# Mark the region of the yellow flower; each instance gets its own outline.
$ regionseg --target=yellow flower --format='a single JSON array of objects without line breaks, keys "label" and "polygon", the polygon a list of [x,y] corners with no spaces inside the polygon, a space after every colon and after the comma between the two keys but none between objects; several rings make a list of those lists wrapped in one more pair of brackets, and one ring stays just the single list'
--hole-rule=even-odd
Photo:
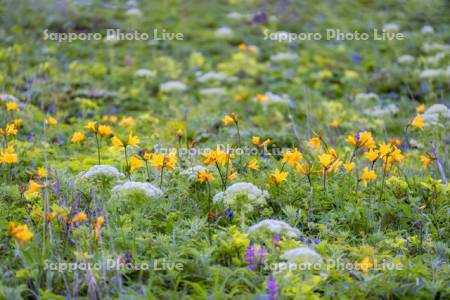
[{"label": "yellow flower", "polygon": [[71,140],[72,143],[78,144],[82,142],[83,140],[84,142],[85,136],[83,132],[75,132],[72,137]]},{"label": "yellow flower", "polygon": [[99,125],[98,128],[98,134],[102,137],[106,136],[110,136],[111,135],[113,131],[111,127],[106,125]]},{"label": "yellow flower", "polygon": [[38,183],[33,180],[30,180],[29,183],[29,187],[27,191],[28,193],[32,193],[39,192],[44,186]]},{"label": "yellow flower", "polygon": [[236,170],[232,170],[231,174],[228,176],[228,180],[232,181],[236,180],[237,176],[237,172]]},{"label": "yellow flower", "polygon": [[151,155],[150,165],[159,169],[159,168],[163,167],[164,163],[164,155],[159,153],[155,153]]},{"label": "yellow flower", "polygon": [[97,129],[98,130],[96,122],[90,121],[92,122],[88,122],[85,126],[85,128],[94,133],[97,133]]},{"label": "yellow flower", "polygon": [[379,154],[377,150],[370,149],[370,150],[365,153],[365,157],[370,161],[372,162],[376,160],[377,159]]},{"label": "yellow flower", "polygon": [[6,125],[6,134],[9,135],[16,135],[17,133],[16,125],[13,123]]},{"label": "yellow flower", "polygon": [[268,96],[264,94],[257,94],[256,97],[255,97],[258,102],[263,103],[267,102],[268,100]]},{"label": "yellow flower", "polygon": [[19,109],[18,104],[14,102],[7,102],[6,105],[7,111],[18,111]]},{"label": "yellow flower", "polygon": [[117,148],[125,146],[124,145],[123,143],[118,137],[114,136],[111,138],[111,142],[113,146]]},{"label": "yellow flower", "polygon": [[277,169],[271,174],[270,179],[273,183],[277,185],[286,180],[287,176],[288,176],[288,172],[281,171],[281,172]]},{"label": "yellow flower", "polygon": [[201,183],[208,182],[214,179],[214,176],[206,170],[201,170],[203,171],[198,172],[198,181]]},{"label": "yellow flower", "polygon": [[151,160],[151,159],[153,155],[153,154],[149,152],[144,152],[143,156],[142,156],[145,161],[147,161]]},{"label": "yellow flower", "polygon": [[229,162],[232,157],[232,156],[228,154],[224,151],[218,148],[216,150],[207,152],[201,155],[205,158],[204,163],[207,165],[214,165],[219,162],[222,166]]},{"label": "yellow flower", "polygon": [[128,138],[127,145],[129,145],[133,146],[138,145],[140,141],[138,137],[137,136],[133,136],[131,132],[130,131]]},{"label": "yellow flower", "polygon": [[8,164],[12,164],[16,163],[18,159],[16,154],[14,148],[10,146],[4,151],[0,152],[0,162]]},{"label": "yellow flower", "polygon": [[33,236],[32,232],[29,230],[27,225],[25,224],[20,224],[16,226],[16,224],[12,222],[8,224],[8,234],[19,242],[20,245],[23,245],[26,241],[30,240]]},{"label": "yellow flower", "polygon": [[422,155],[420,156],[420,160],[422,163],[422,167],[425,169],[427,169],[430,164],[432,163],[432,159],[428,156],[430,155]]},{"label": "yellow flower", "polygon": [[42,178],[47,176],[48,174],[47,170],[43,167],[39,167],[37,170],[37,175]]},{"label": "yellow flower", "polygon": [[258,136],[253,136],[252,139],[252,144],[258,146],[260,143],[260,137]]},{"label": "yellow flower", "polygon": [[364,132],[359,133],[359,145],[367,148],[370,149],[375,147],[375,142],[372,136],[371,132],[364,131]]},{"label": "yellow flower", "polygon": [[172,153],[170,154],[165,156],[164,159],[164,167],[169,170],[170,170],[174,169],[176,165],[177,159],[176,153]]},{"label": "yellow flower", "polygon": [[340,123],[341,123],[340,119],[334,119],[330,124],[331,127],[335,128],[339,127]]},{"label": "yellow flower", "polygon": [[293,151],[288,151],[283,154],[283,158],[282,161],[283,163],[287,163],[289,166],[293,166],[297,163],[303,158],[303,154],[296,149]]},{"label": "yellow flower", "polygon": [[225,115],[222,120],[224,125],[226,126],[230,124],[237,123],[237,116],[233,113],[228,114],[230,115]]},{"label": "yellow flower", "polygon": [[384,157],[388,155],[392,150],[392,146],[393,145],[384,143],[379,145],[379,149],[378,154],[379,152],[379,157],[383,158]]},{"label": "yellow flower", "polygon": [[263,148],[271,144],[271,140],[270,139],[266,139],[264,142],[259,145],[262,149]]},{"label": "yellow flower", "polygon": [[365,258],[364,258],[362,262],[357,264],[358,268],[365,273],[367,273],[371,267],[372,269],[374,265],[371,260],[367,257]]},{"label": "yellow flower", "polygon": [[133,171],[137,169],[142,168],[144,166],[144,162],[136,156],[134,155],[130,157],[130,170]]},{"label": "yellow flower", "polygon": [[334,172],[342,165],[342,161],[338,159],[335,159],[334,161],[329,168],[329,172]]},{"label": "yellow flower", "polygon": [[46,120],[46,123],[51,126],[53,126],[57,125],[58,122],[56,118],[49,116],[48,116]]},{"label": "yellow flower", "polygon": [[86,220],[87,220],[87,215],[83,212],[81,212],[79,213],[72,218],[71,223],[75,224],[78,223],[82,222]]},{"label": "yellow flower", "polygon": [[319,160],[324,169],[328,168],[332,162],[333,162],[334,158],[331,154],[325,153],[319,156]]},{"label": "yellow flower", "polygon": [[179,138],[183,137],[184,133],[184,131],[181,127],[180,129],[178,129],[176,134]]},{"label": "yellow flower", "polygon": [[316,137],[311,138],[308,142],[310,144],[314,151],[318,149],[320,147],[321,143],[321,142],[320,138]]},{"label": "yellow flower", "polygon": [[98,216],[100,217],[97,217],[95,225],[95,238],[97,241],[100,237],[100,232],[101,228],[105,221],[105,220],[103,216]]},{"label": "yellow flower", "polygon": [[19,127],[23,125],[23,121],[20,119],[15,119],[11,122],[16,126],[14,127]]},{"label": "yellow flower", "polygon": [[296,164],[295,168],[296,172],[297,172],[306,176],[308,176],[310,172],[309,168],[309,164],[307,163],[302,164],[304,165],[298,164]]},{"label": "yellow flower", "polygon": [[248,50],[247,49],[247,47],[245,43],[240,43],[239,46],[239,50],[244,51]]},{"label": "yellow flower", "polygon": [[416,112],[419,114],[421,114],[425,112],[425,105],[423,104],[420,105],[416,107]]},{"label": "yellow flower", "polygon": [[119,124],[120,126],[125,127],[129,127],[134,126],[135,122],[135,121],[132,116],[123,118]]},{"label": "yellow flower", "polygon": [[423,116],[421,114],[417,114],[416,116],[410,123],[411,126],[418,129],[422,129],[425,125]]},{"label": "yellow flower", "polygon": [[356,146],[357,145],[357,141],[356,138],[352,135],[348,135],[346,139],[346,140],[348,143]]},{"label": "yellow flower", "polygon": [[350,172],[351,171],[354,169],[355,165],[355,163],[354,162],[350,162],[348,163],[344,163],[343,166],[346,170]]},{"label": "yellow flower", "polygon": [[366,182],[370,180],[376,179],[377,177],[376,172],[372,170],[368,170],[368,168],[366,167],[363,172],[363,173],[360,178],[360,179],[365,181]]},{"label": "yellow flower", "polygon": [[246,168],[253,170],[257,170],[259,169],[258,162],[256,159],[253,159],[251,160],[247,163]]},{"label": "yellow flower", "polygon": [[404,160],[404,156],[401,152],[401,150],[394,146],[394,149],[392,153],[391,154],[392,159],[396,162],[399,163],[403,161]]}]

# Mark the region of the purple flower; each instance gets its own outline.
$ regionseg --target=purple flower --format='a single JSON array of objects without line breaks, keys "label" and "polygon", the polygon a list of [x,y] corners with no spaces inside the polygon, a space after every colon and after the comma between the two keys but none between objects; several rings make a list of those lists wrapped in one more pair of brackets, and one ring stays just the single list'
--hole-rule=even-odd
[{"label": "purple flower", "polygon": [[357,64],[361,63],[362,57],[360,55],[356,54],[353,54],[351,58],[353,63]]},{"label": "purple flower", "polygon": [[305,240],[305,238],[304,237],[300,237],[299,240],[299,241],[304,242]]},{"label": "purple flower", "polygon": [[53,103],[49,105],[47,109],[48,113],[52,114],[53,113],[56,111],[57,107],[58,106],[54,103]]},{"label": "purple flower", "polygon": [[270,275],[268,280],[267,283],[267,288],[270,300],[275,300],[277,299],[278,291],[277,283],[276,282],[272,275]]},{"label": "purple flower", "polygon": [[320,240],[318,239],[314,239],[314,242],[316,245],[320,243]]},{"label": "purple flower", "polygon": [[264,12],[259,12],[255,14],[252,19],[253,21],[253,22],[261,24],[267,23],[268,19],[268,15]]},{"label": "purple flower", "polygon": [[257,264],[264,264],[265,258],[265,247],[262,245],[261,245],[258,251],[258,257]]},{"label": "purple flower", "polygon": [[[245,261],[247,263],[251,265],[254,265],[255,263],[255,249],[251,240],[249,244],[249,245],[246,250]],[[253,266],[249,266],[248,268],[252,267]]]},{"label": "purple flower", "polygon": [[232,210],[231,209],[227,209],[224,211],[224,215],[230,218],[231,220],[234,216],[234,214]]},{"label": "purple flower", "polygon": [[272,240],[275,246],[278,246],[281,238],[280,239],[280,235],[276,234],[273,238]]},{"label": "purple flower", "polygon": [[306,242],[309,246],[312,242],[311,239],[307,239]]},{"label": "purple flower", "polygon": [[31,142],[35,136],[36,134],[33,132],[30,132],[26,133],[26,138],[28,142]]}]

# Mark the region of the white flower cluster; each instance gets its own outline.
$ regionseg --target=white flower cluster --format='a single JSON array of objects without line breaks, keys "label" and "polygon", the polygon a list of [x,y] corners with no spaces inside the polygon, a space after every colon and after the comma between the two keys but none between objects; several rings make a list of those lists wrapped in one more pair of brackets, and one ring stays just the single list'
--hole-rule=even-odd
[{"label": "white flower cluster", "polygon": [[225,27],[223,27],[218,28],[215,32],[215,36],[219,38],[231,38],[233,36],[233,32],[231,28],[223,26]]},{"label": "white flower cluster", "polygon": [[196,181],[198,177],[198,174],[199,172],[207,170],[206,168],[200,165],[196,165],[196,166],[191,167],[180,172],[180,174],[185,176],[191,181]]},{"label": "white flower cluster", "polygon": [[253,211],[254,207],[264,205],[266,204],[266,200],[269,196],[268,192],[260,189],[251,183],[242,182],[236,183],[228,187],[224,192],[220,192],[215,195],[213,199],[214,203],[220,203],[234,210],[247,211]]},{"label": "white flower cluster", "polygon": [[135,72],[135,76],[137,77],[141,77],[150,78],[155,77],[155,71],[154,71],[147,69],[139,69]]},{"label": "white flower cluster", "polygon": [[298,59],[298,55],[292,52],[281,52],[276,54],[275,54],[270,57],[270,60],[274,62],[291,61]]},{"label": "white flower cluster", "polygon": [[179,81],[170,81],[160,84],[160,90],[165,92],[176,91],[185,91],[187,88],[187,86],[183,83]]},{"label": "white flower cluster", "polygon": [[429,79],[442,77],[450,75],[449,70],[441,69],[424,69],[419,75],[420,78],[423,79]]},{"label": "white flower cluster", "polygon": [[434,43],[424,43],[424,46],[423,44],[422,49],[426,52],[442,51],[446,51],[450,50],[450,45],[446,44]]},{"label": "white flower cluster", "polygon": [[406,54],[404,55],[403,55],[397,58],[397,62],[400,64],[408,64],[414,62],[415,58],[411,55]]},{"label": "white flower cluster", "polygon": [[450,120],[450,110],[446,105],[442,104],[434,104],[425,111],[423,115],[426,124],[430,124],[434,125],[438,124],[439,120],[441,120],[441,119],[445,122],[449,120]]},{"label": "white flower cluster", "polygon": [[81,179],[93,180],[98,179],[119,179],[124,176],[121,172],[118,171],[115,167],[108,165],[96,165],[92,167],[88,170],[89,171],[79,173],[78,177]]},{"label": "white flower cluster", "polygon": [[360,104],[365,104],[369,101],[371,100],[375,100],[377,101],[379,100],[379,96],[375,93],[360,93],[355,96],[355,101]]},{"label": "white flower cluster", "polygon": [[310,248],[302,247],[298,247],[300,248],[295,248],[285,251],[281,256],[281,258],[286,260],[289,262],[295,262],[299,260],[310,263],[322,263],[322,257],[314,250]]},{"label": "white flower cluster", "polygon": [[211,95],[224,95],[226,94],[226,90],[224,88],[218,87],[210,87],[212,88],[207,88],[201,89],[200,88],[199,93],[204,96]]},{"label": "white flower cluster", "polygon": [[151,184],[147,182],[143,182],[127,181],[127,182],[117,185],[111,190],[111,193],[116,195],[129,192],[140,192],[144,194],[148,197],[157,197],[163,195],[163,192],[158,188]]},{"label": "white flower cluster", "polygon": [[9,94],[0,94],[0,99],[1,99],[6,102],[14,102],[18,104],[19,104],[19,100],[14,96]]},{"label": "white flower cluster", "polygon": [[222,82],[229,81],[235,81],[238,79],[235,77],[229,77],[225,74],[221,72],[211,71],[205,73],[199,72],[196,73],[197,81],[201,83],[207,82],[210,81],[218,81]]},{"label": "white flower cluster", "polygon": [[365,114],[377,117],[381,117],[390,114],[396,114],[399,110],[398,106],[392,103],[382,106],[377,106],[363,110]]},{"label": "white flower cluster", "polygon": [[298,229],[294,228],[285,222],[277,220],[270,219],[266,219],[256,224],[251,226],[247,231],[251,234],[255,233],[257,234],[261,232],[269,232],[274,235],[276,234],[281,235],[285,235],[290,238],[294,238],[300,235],[300,231]]}]

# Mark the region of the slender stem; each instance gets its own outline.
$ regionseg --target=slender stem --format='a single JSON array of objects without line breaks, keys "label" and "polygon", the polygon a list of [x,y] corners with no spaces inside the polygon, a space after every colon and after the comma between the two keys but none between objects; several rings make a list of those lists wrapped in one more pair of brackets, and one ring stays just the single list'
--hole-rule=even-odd
[{"label": "slender stem", "polygon": [[126,166],[126,171],[129,179],[131,182],[131,177],[129,165],[128,160],[127,146],[124,146],[124,151]]},{"label": "slender stem", "polygon": [[96,132],[95,136],[97,148],[98,159],[98,163],[99,165],[101,164],[100,149],[100,142],[98,138],[98,134]]},{"label": "slender stem", "polygon": [[208,226],[208,235],[209,243],[212,244],[211,223],[210,220],[211,202],[211,190],[210,186],[209,181],[207,181],[208,195],[208,200],[207,198],[208,204],[207,220]]},{"label": "slender stem", "polygon": [[164,166],[161,167],[160,178],[160,186],[159,184],[160,189],[162,189],[163,179],[164,170]]},{"label": "slender stem", "polygon": [[150,182],[150,174],[147,160],[145,160],[146,171],[147,175],[148,179],[147,177],[148,182]]}]

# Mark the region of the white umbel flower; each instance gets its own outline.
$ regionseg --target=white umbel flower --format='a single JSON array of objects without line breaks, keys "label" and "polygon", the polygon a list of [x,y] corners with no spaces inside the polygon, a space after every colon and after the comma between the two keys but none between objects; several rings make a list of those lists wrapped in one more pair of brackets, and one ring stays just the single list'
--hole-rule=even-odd
[{"label": "white umbel flower", "polygon": [[138,77],[142,77],[151,78],[156,76],[154,75],[156,75],[154,71],[147,69],[139,69],[135,72],[135,76]]},{"label": "white umbel flower", "polygon": [[160,90],[165,92],[176,91],[185,91],[187,88],[187,86],[183,83],[179,81],[167,81],[169,82],[162,83],[160,86]]},{"label": "white umbel flower", "polygon": [[215,195],[213,199],[214,203],[220,203],[234,210],[247,211],[253,211],[255,206],[261,206],[266,204],[266,200],[269,196],[268,192],[260,189],[251,183],[243,182],[239,182],[241,183],[236,183],[228,187],[224,192],[220,192]]},{"label": "white umbel flower", "polygon": [[212,71],[208,71],[210,72],[203,73],[199,72],[197,75],[197,81],[203,83],[203,82],[214,81],[225,81],[229,78],[224,73],[220,72]]},{"label": "white umbel flower", "polygon": [[231,38],[233,36],[233,32],[231,28],[223,26],[225,27],[223,27],[218,28],[215,32],[215,36],[221,38]]},{"label": "white umbel flower", "polygon": [[199,92],[200,94],[205,96],[208,95],[222,95],[226,94],[226,90],[224,88],[216,87],[210,87],[212,88],[207,88],[199,90]]},{"label": "white umbel flower", "polygon": [[414,62],[415,58],[411,55],[405,54],[407,55],[403,55],[397,58],[397,62],[400,64],[408,64]]},{"label": "white umbel flower", "polygon": [[322,257],[314,250],[310,248],[302,247],[297,248],[291,249],[285,252],[281,255],[281,258],[286,260],[289,262],[295,262],[301,260],[304,262],[309,263],[322,263]]},{"label": "white umbel flower", "polygon": [[444,71],[446,70],[438,69],[424,69],[419,75],[420,78],[423,79],[429,79],[438,78],[444,76],[446,72]]},{"label": "white umbel flower", "polygon": [[147,182],[142,182],[128,181],[126,182],[115,186],[111,191],[112,194],[120,194],[130,192],[140,192],[144,193],[147,197],[157,197],[163,195],[163,192],[158,188],[151,184]]},{"label": "white umbel flower", "polygon": [[274,62],[291,61],[298,59],[298,55],[292,52],[283,52],[272,55],[270,58],[270,60]]},{"label": "white umbel flower", "polygon": [[272,219],[266,219],[256,224],[251,226],[248,230],[249,234],[263,232],[267,231],[274,235],[278,234],[279,235],[285,235],[290,238],[294,238],[300,235],[300,231],[298,229],[294,228],[288,224],[286,222]]},{"label": "white umbel flower", "polygon": [[434,31],[433,27],[429,25],[426,25],[421,28],[421,33],[425,34],[434,33]]},{"label": "white umbel flower", "polygon": [[18,104],[19,104],[19,100],[14,96],[9,94],[0,94],[0,99],[1,99],[6,102],[14,102]]},{"label": "white umbel flower", "polygon": [[85,172],[83,172],[78,175],[80,179],[94,180],[97,179],[119,179],[124,176],[123,174],[118,171],[115,167],[108,165],[95,165]]},{"label": "white umbel flower", "polygon": [[400,30],[400,28],[398,24],[394,23],[388,23],[383,26],[383,30],[387,32],[399,32]]},{"label": "white umbel flower", "polygon": [[446,105],[442,104],[434,104],[426,110],[423,114],[424,119],[426,124],[430,124],[435,125],[439,122],[440,119],[446,121],[450,120],[450,110]]},{"label": "white umbel flower", "polygon": [[379,101],[379,96],[375,93],[360,93],[355,96],[355,101],[356,103],[364,105],[371,100]]}]

